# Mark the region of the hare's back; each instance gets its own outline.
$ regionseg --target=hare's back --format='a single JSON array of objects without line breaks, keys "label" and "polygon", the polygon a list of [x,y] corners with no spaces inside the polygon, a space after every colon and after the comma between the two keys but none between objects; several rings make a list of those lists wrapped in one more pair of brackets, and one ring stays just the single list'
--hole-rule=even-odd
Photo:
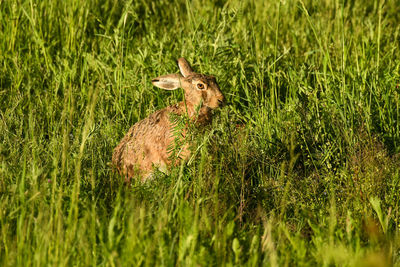
[{"label": "hare's back", "polygon": [[166,148],[169,144],[170,132],[170,125],[168,113],[168,109],[167,108],[155,112],[148,117],[138,122],[131,127],[115,149],[112,158],[113,164],[120,170],[126,162],[142,161],[144,157],[153,158],[160,154],[160,156],[164,156]]}]

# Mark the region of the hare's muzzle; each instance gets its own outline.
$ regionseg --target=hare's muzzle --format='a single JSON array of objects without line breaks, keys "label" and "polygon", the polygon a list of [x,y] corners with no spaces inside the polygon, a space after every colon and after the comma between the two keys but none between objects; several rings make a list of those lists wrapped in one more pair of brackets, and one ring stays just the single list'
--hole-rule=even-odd
[{"label": "hare's muzzle", "polygon": [[223,94],[219,94],[221,95],[218,95],[217,100],[219,108],[220,107],[225,105],[226,103],[225,98]]}]

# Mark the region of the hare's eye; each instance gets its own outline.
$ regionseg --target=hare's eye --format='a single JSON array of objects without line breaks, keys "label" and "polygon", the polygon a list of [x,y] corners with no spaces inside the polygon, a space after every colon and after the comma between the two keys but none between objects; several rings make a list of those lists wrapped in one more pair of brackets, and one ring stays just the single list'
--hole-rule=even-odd
[{"label": "hare's eye", "polygon": [[204,85],[205,84],[199,83],[198,82],[197,87],[198,89],[203,90],[205,88]]}]

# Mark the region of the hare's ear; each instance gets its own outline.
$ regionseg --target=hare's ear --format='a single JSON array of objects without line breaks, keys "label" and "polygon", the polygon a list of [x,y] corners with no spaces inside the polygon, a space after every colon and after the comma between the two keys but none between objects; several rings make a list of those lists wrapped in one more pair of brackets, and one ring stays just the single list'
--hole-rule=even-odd
[{"label": "hare's ear", "polygon": [[153,85],[166,90],[174,90],[180,87],[180,78],[183,77],[179,74],[170,74],[166,75],[160,76],[159,77],[152,79],[152,81]]},{"label": "hare's ear", "polygon": [[181,74],[185,77],[193,73],[193,70],[188,62],[185,58],[179,58],[177,61]]}]

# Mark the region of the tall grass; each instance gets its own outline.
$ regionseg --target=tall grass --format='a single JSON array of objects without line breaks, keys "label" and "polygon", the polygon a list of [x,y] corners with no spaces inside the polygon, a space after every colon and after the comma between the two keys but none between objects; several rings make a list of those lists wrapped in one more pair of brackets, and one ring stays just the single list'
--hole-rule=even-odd
[{"label": "tall grass", "polygon": [[[166,1],[68,0],[62,1],[0,0],[0,265],[5,266],[53,265],[60,266],[199,265],[298,266],[400,266],[400,217],[399,198],[400,135],[399,94],[400,72],[399,35],[400,7],[396,0],[378,1],[257,1],[220,1],[180,0]],[[229,104],[216,113],[212,125],[196,130],[192,157],[188,163],[172,168],[169,175],[157,172],[154,180],[143,184],[136,181],[127,187],[110,165],[112,150],[130,126],[158,109],[183,99],[182,91],[166,92],[153,87],[150,82],[153,77],[178,71],[175,59],[185,56],[198,72],[215,74]]]}]

